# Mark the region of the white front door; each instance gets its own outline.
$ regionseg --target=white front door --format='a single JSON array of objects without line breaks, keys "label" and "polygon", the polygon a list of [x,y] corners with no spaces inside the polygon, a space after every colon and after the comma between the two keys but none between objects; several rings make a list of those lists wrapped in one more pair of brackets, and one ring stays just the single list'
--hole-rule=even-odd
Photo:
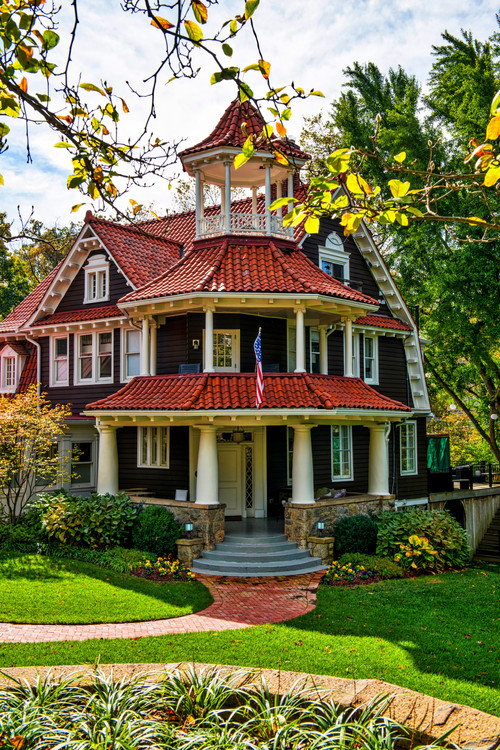
[{"label": "white front door", "polygon": [[239,443],[218,443],[219,492],[219,502],[226,504],[225,516],[242,516],[243,512],[242,447]]}]

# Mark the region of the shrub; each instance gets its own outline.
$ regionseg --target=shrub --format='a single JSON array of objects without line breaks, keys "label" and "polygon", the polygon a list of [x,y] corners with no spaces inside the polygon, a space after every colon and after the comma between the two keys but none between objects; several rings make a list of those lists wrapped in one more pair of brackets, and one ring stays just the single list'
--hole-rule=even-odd
[{"label": "shrub", "polygon": [[17,547],[21,548],[25,545],[35,548],[37,543],[43,543],[47,542],[47,535],[43,527],[40,513],[33,509],[23,515],[15,525],[8,522],[0,523],[0,547],[5,548]]},{"label": "shrub", "polygon": [[42,554],[48,554],[51,558],[64,559],[71,559],[91,563],[100,567],[109,569],[119,573],[126,573],[141,565],[144,559],[144,552],[136,549],[126,549],[120,546],[111,547],[105,550],[91,549],[65,546],[61,545],[48,545],[40,550]]},{"label": "shrub", "polygon": [[377,526],[371,517],[367,515],[360,514],[353,516],[349,516],[341,518],[335,523],[334,531],[335,541],[335,555],[337,558],[346,553],[354,553],[375,554],[377,539]]},{"label": "shrub", "polygon": [[349,564],[359,566],[372,570],[375,574],[385,579],[401,578],[403,575],[403,571],[400,565],[388,558],[362,554],[363,553],[346,553],[339,558],[338,562],[342,565]]},{"label": "shrub", "polygon": [[470,557],[470,552],[466,532],[451,515],[447,510],[409,510],[397,513],[385,512],[377,516],[378,531],[377,544],[377,555],[394,558],[402,552],[401,546],[407,547],[411,546],[413,550],[410,554],[415,558],[423,556],[414,554],[417,547],[410,542],[410,537],[426,538],[430,550],[435,551],[433,569],[438,570],[461,567],[468,564]]},{"label": "shrub", "polygon": [[408,544],[400,544],[400,552],[394,555],[394,559],[406,570],[412,569],[419,570],[431,570],[436,569],[436,559],[438,552],[430,545],[429,540],[425,537],[420,537],[416,535],[411,535],[408,540]]},{"label": "shrub", "polygon": [[41,514],[43,526],[49,536],[65,544],[80,546],[105,547],[116,545],[126,537],[137,516],[137,509],[132,506],[128,497],[125,493],[99,495],[94,493],[89,497],[74,496],[62,491],[54,494],[50,493],[41,494],[36,506]]},{"label": "shrub", "polygon": [[183,526],[177,522],[171,512],[160,506],[147,506],[140,512],[132,531],[133,546],[138,549],[146,551],[157,556],[167,556],[176,553],[176,541],[182,536]]}]

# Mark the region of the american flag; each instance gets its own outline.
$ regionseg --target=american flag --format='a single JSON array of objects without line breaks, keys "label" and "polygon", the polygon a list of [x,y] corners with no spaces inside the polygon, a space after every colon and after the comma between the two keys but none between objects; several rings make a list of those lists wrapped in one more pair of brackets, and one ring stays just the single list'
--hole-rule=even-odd
[{"label": "american flag", "polygon": [[263,392],[264,386],[263,379],[262,360],[261,337],[261,329],[259,329],[258,335],[254,343],[254,348],[256,359],[256,370],[257,374],[256,387],[256,407],[260,408],[263,398]]}]

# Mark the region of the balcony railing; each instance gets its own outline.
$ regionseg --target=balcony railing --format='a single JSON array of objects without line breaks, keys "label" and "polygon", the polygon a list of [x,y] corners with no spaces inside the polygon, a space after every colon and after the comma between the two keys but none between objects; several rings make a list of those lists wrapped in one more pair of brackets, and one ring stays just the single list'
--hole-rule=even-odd
[{"label": "balcony railing", "polygon": [[[230,218],[230,234],[248,234],[253,235],[264,234],[275,235],[287,237],[293,237],[293,227],[284,227],[281,217],[276,215],[256,214],[231,213]],[[217,214],[218,215],[206,216],[198,220],[198,237],[209,237],[227,233],[225,215]]]}]

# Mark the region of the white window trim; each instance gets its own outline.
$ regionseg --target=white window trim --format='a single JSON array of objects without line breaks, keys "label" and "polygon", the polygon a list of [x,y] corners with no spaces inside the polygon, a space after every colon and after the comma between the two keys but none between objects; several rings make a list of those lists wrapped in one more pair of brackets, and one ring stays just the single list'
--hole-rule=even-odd
[{"label": "white window trim", "polygon": [[[65,439],[67,453],[70,467],[71,467],[69,482],[64,484],[65,488],[69,486],[69,490],[80,489],[87,489],[96,486],[96,457],[97,453],[96,448],[96,442],[95,438],[88,436],[75,436],[70,439],[69,444]],[[81,462],[86,465],[90,464],[90,478],[88,482],[79,482],[73,481],[73,463],[76,469],[78,462],[73,460],[73,444],[77,443],[90,443],[91,449],[91,460],[88,462]]]},{"label": "white window trim", "polygon": [[[69,356],[69,335],[55,335],[50,337],[50,360],[49,383],[50,387],[69,386],[69,371],[70,367]],[[58,381],[56,378],[56,339],[65,339],[67,343],[67,372],[68,374],[65,380]]]},{"label": "white window trim", "polygon": [[[127,352],[126,345],[126,333],[132,331],[136,331],[139,335],[139,362],[141,361],[142,347],[142,339],[141,330],[134,327],[130,327],[126,328],[121,328],[120,341],[120,382],[129,382],[136,376],[127,376],[126,371],[126,356]],[[140,368],[139,373],[140,375]]]},{"label": "white window trim", "polygon": [[[353,330],[352,337],[352,377],[360,377],[360,346],[359,333]],[[346,357],[345,334],[345,328],[343,332],[344,340],[344,376],[347,370],[346,365]]]},{"label": "white window trim", "polygon": [[[17,389],[23,367],[23,362],[26,358],[20,355],[7,345],[2,351],[0,355],[0,393],[14,393]],[[13,359],[15,368],[14,379],[14,383],[10,385],[6,385],[6,373],[7,361],[9,359]]]},{"label": "white window trim", "polygon": [[[109,272],[110,264],[107,256],[99,254],[89,258],[87,264],[84,268],[85,275],[84,282],[84,304],[90,304],[100,302],[109,301]],[[89,286],[89,276],[100,272],[105,272],[105,291],[104,296],[97,296],[94,298],[89,298],[88,294]],[[98,293],[97,284],[96,286],[96,292]]]},{"label": "white window trim", "polygon": [[[350,482],[354,480],[353,463],[353,446],[352,425],[331,425],[330,434],[330,439],[331,469],[332,481],[339,482]],[[334,465],[333,442],[333,429],[337,427],[340,429],[345,429],[348,431],[349,441],[349,468],[350,476],[339,476],[334,474]]]},{"label": "white window trim", "polygon": [[[154,426],[142,427],[137,427],[137,468],[170,469],[170,427],[160,426]],[[166,431],[167,439],[167,460],[165,464],[159,463],[155,464],[150,462],[152,438],[152,431],[154,427],[157,429],[157,454],[161,462],[162,435],[164,430]],[[148,454],[148,461],[144,463],[142,461],[142,440],[144,430],[147,430]]]},{"label": "white window trim", "polygon": [[[375,334],[363,334],[363,380],[368,384],[375,385],[379,385],[379,357],[378,336]],[[365,343],[367,339],[372,340],[373,342],[373,378],[366,378],[365,367],[365,354],[366,352]]]},{"label": "white window trim", "polygon": [[[418,453],[417,438],[418,436],[417,431],[417,423],[413,420],[409,420],[400,425],[399,448],[399,452],[400,476],[414,476],[418,474]],[[415,470],[403,470],[402,466],[403,464],[403,459],[402,440],[403,430],[411,426],[414,434],[414,449],[413,453]]]},{"label": "white window trim", "polygon": [[341,238],[336,233],[332,233],[326,238],[325,246],[321,246],[318,248],[319,258],[319,267],[322,268],[322,263],[323,261],[344,266],[344,281],[348,281],[350,278],[350,254],[344,250]]},{"label": "white window trim", "polygon": [[[85,385],[101,383],[114,383],[114,329],[110,328],[93,331],[84,331],[74,335],[74,385]],[[98,335],[104,333],[111,333],[111,376],[104,378],[97,378],[98,342]],[[79,374],[80,337],[86,335],[92,336],[92,378],[80,379]]]},{"label": "white window trim", "polygon": [[310,326],[309,329],[309,372],[313,374],[312,363],[313,359],[312,338],[313,331],[318,332],[318,351],[313,353],[318,355],[318,374],[321,370],[320,347],[319,328],[316,326]]},{"label": "white window trim", "polygon": [[[213,329],[214,338],[213,343],[213,352],[214,372],[240,372],[240,329]],[[233,363],[231,367],[219,367],[215,364],[216,360],[214,347],[215,337],[216,334],[220,334],[231,335],[233,338],[233,358],[232,356]],[[205,351],[204,343],[205,339],[205,328],[203,331],[203,354]],[[205,368],[205,357],[203,357],[203,368]]]}]

